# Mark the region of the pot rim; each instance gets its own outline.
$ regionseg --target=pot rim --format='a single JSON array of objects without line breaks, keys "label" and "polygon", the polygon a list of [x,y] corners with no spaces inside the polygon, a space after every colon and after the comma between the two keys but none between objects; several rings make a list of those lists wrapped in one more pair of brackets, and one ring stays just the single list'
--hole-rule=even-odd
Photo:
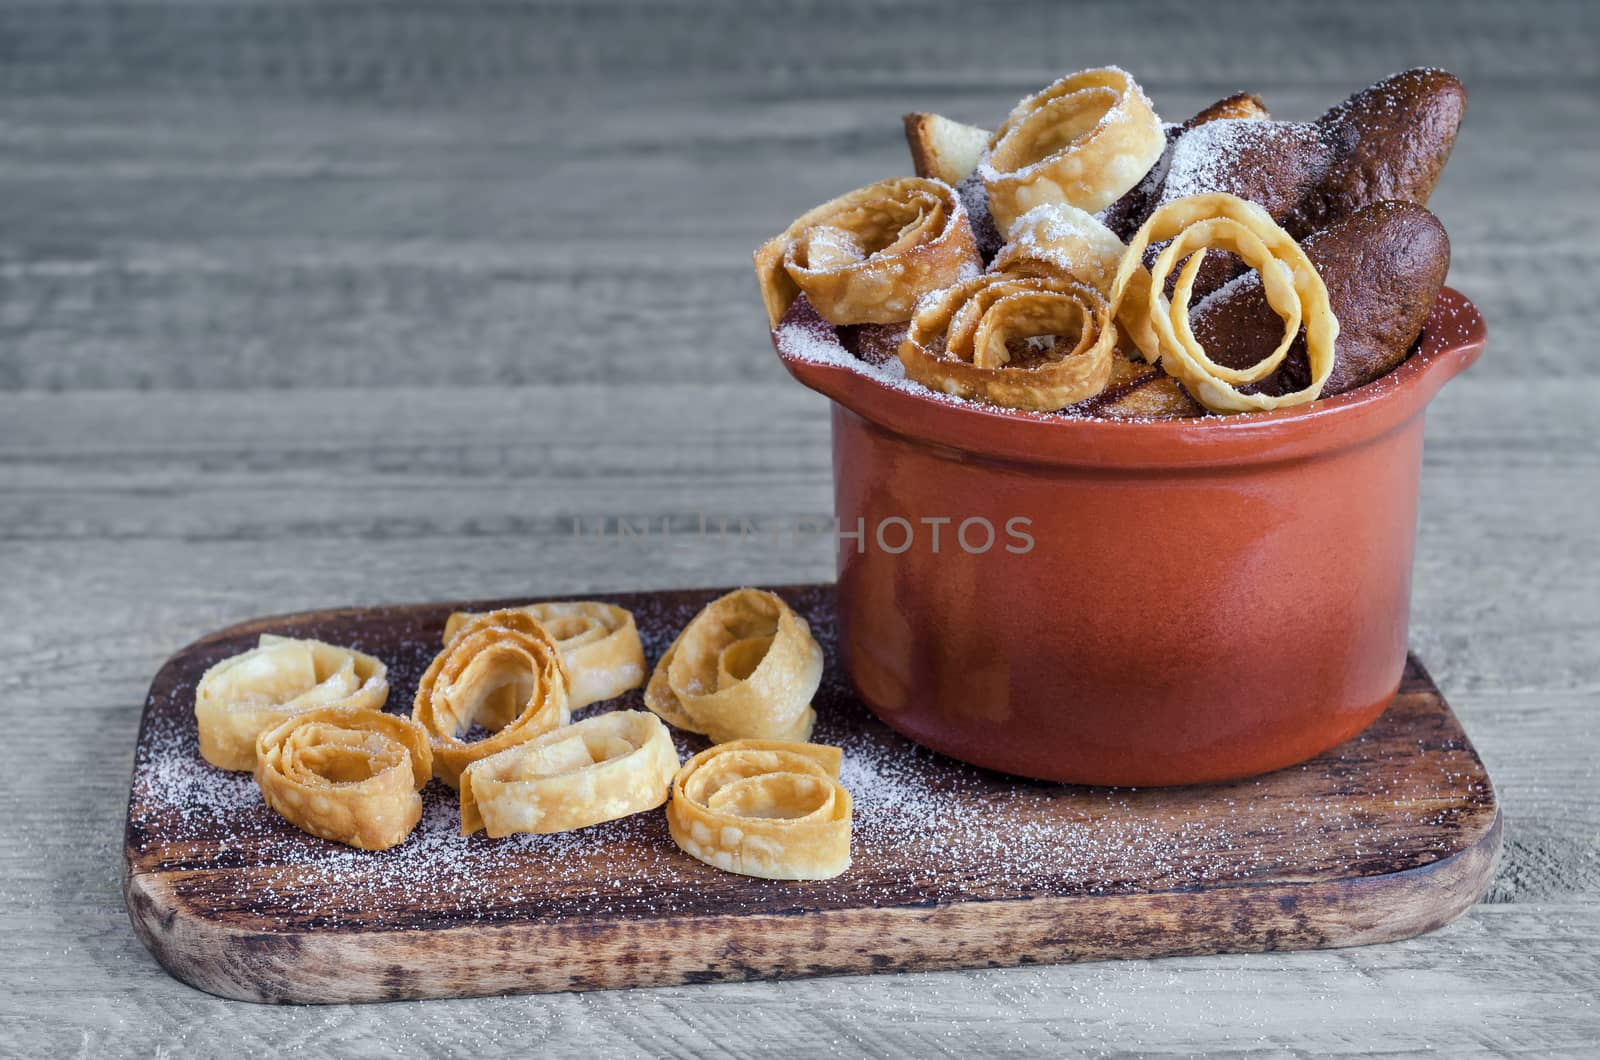
[{"label": "pot rim", "polygon": [[1109,469],[1209,466],[1264,463],[1315,456],[1371,441],[1417,416],[1445,383],[1475,362],[1485,347],[1488,332],[1481,314],[1466,296],[1448,286],[1442,287],[1415,351],[1397,368],[1372,383],[1304,407],[1217,417],[1157,420],[1116,420],[1023,411],[952,400],[895,386],[845,364],[802,358],[772,337],[781,360],[798,381],[873,424],[913,440],[989,458],[1026,463]]}]

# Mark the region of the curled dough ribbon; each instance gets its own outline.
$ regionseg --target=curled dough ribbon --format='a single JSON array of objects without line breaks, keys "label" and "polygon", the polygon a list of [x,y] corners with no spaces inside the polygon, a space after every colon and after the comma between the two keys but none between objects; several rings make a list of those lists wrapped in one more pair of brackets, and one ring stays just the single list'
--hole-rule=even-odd
[{"label": "curled dough ribbon", "polygon": [[749,737],[791,740],[808,739],[816,716],[809,703],[820,684],[824,661],[821,648],[811,636],[808,624],[774,593],[744,587],[709,603],[684,629],[659,660],[645,692],[645,704],[672,726],[704,734],[715,743]]},{"label": "curled dough ribbon", "polygon": [[964,207],[951,187],[941,182],[922,178],[893,178],[863,187],[810,210],[755,252],[755,267],[771,324],[774,328],[801,290],[821,317],[834,324],[895,323],[909,320],[922,293],[949,285],[983,268]]},{"label": "curled dough ribbon", "polygon": [[915,316],[898,352],[908,377],[936,391],[1013,408],[1047,411],[1059,409],[1097,395],[1109,380],[1117,335],[1107,299],[1091,285],[1067,278],[991,272],[930,296]]},{"label": "curled dough ribbon", "polygon": [[1050,203],[1032,208],[1013,224],[1010,240],[998,251],[992,265],[993,271],[1022,275],[1064,276],[1089,284],[1103,293],[1109,292],[1126,250],[1126,244],[1101,221],[1089,213],[1068,204]]},{"label": "curled dough ribbon", "polygon": [[837,747],[781,741],[741,740],[712,747],[690,758],[674,779],[667,815],[671,837],[687,853],[705,863],[730,872],[772,879],[821,879],[837,876],[850,866],[851,794],[837,781],[843,753]]},{"label": "curled dough ribbon", "polygon": [[419,792],[430,777],[432,765],[427,733],[412,720],[375,710],[325,707],[295,715],[259,735],[255,778],[269,806],[304,832],[365,850],[384,850],[401,842],[418,823],[423,809]]},{"label": "curled dough ribbon", "polygon": [[[1044,204],[1031,209],[1013,225],[1011,240],[998,252],[991,269],[1017,275],[1066,276],[1087,283],[1106,296],[1110,293],[1128,246],[1097,217],[1068,204]],[[1127,337],[1152,364],[1159,358],[1159,347],[1142,302],[1150,287],[1150,272],[1140,264],[1129,277],[1129,296],[1117,306],[1114,315],[1121,334]]]},{"label": "curled dough ribbon", "polygon": [[461,829],[465,836],[484,829],[491,838],[519,832],[549,833],[566,831],[652,809],[665,803],[679,762],[670,734],[659,718],[645,711],[614,711],[562,727],[475,762],[462,773],[460,789]]},{"label": "curled dough ribbon", "polygon": [[195,708],[201,754],[209,763],[227,770],[250,771],[255,765],[257,736],[295,714],[325,706],[380,710],[388,696],[385,664],[372,656],[319,641],[262,634],[256,648],[218,662],[204,673],[196,688]]},{"label": "curled dough ribbon", "polygon": [[[1262,411],[1308,403],[1317,399],[1334,366],[1334,346],[1339,329],[1323,280],[1300,246],[1258,205],[1229,194],[1219,193],[1180,198],[1156,210],[1140,229],[1129,246],[1112,288],[1111,299],[1120,306],[1128,301],[1146,317],[1154,333],[1162,368],[1179,380],[1198,402],[1219,413]],[[1247,369],[1228,368],[1212,361],[1194,335],[1188,318],[1192,286],[1209,247],[1231,252],[1259,273],[1268,303],[1284,322],[1284,336],[1274,352]],[[1303,321],[1312,379],[1306,389],[1279,396],[1241,393],[1237,388],[1264,379],[1279,367],[1297,336]],[[1154,261],[1147,286],[1138,276],[1146,246],[1170,239]],[[1169,300],[1163,293],[1169,272],[1186,257]]]},{"label": "curled dough ribbon", "polygon": [[[575,711],[640,686],[645,681],[646,663],[635,619],[629,611],[611,604],[590,601],[572,602],[532,603],[516,609],[536,619],[555,640],[568,674],[569,709]],[[446,646],[476,614],[458,611],[448,617],[443,637]]]},{"label": "curled dough ribbon", "polygon": [[1148,98],[1130,75],[1114,66],[1078,72],[1021,101],[994,134],[978,169],[988,191],[990,210],[1002,234],[1009,237],[1013,223],[1035,205],[1052,202],[1066,203],[1091,213],[1108,207],[1139,182],[1159,159],[1166,146],[1165,134]]},{"label": "curled dough ribbon", "polygon": [[[458,787],[460,774],[471,763],[570,722],[567,675],[556,641],[537,619],[521,610],[498,610],[473,617],[465,622],[434,660],[419,682],[412,715],[430,735],[435,773],[451,787]],[[471,743],[459,737],[476,722],[494,734]]]}]

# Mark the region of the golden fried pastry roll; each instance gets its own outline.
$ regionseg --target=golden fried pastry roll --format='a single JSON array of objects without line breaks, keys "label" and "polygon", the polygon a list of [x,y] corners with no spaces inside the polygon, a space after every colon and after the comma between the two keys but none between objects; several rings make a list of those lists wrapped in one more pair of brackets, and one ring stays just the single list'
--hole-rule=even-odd
[{"label": "golden fried pastry roll", "polygon": [[992,272],[930,296],[914,318],[899,351],[907,376],[932,390],[1013,408],[1041,411],[1057,410],[1099,394],[1108,381],[1117,334],[1106,298],[1091,285],[1070,279]]},{"label": "golden fried pastry roll", "polygon": [[673,726],[703,734],[717,743],[749,737],[803,741],[809,737],[816,715],[809,702],[819,686],[824,663],[822,649],[811,636],[808,624],[774,593],[744,587],[709,603],[684,629],[659,660],[645,692],[645,705]]},{"label": "golden fried pastry roll", "polygon": [[[1142,305],[1159,344],[1160,366],[1181,382],[1194,398],[1214,412],[1260,411],[1309,403],[1318,397],[1332,370],[1338,323],[1331,309],[1325,283],[1300,246],[1260,206],[1227,194],[1208,194],[1179,199],[1156,210],[1131,241],[1111,293],[1114,304],[1132,297],[1135,311]],[[1253,366],[1233,369],[1212,360],[1195,337],[1189,320],[1191,291],[1208,247],[1233,253],[1260,275],[1266,300],[1284,322],[1283,337],[1277,348]],[[1304,389],[1278,396],[1241,392],[1238,388],[1268,377],[1281,365],[1304,322],[1312,380]],[[1137,277],[1146,246],[1168,240],[1149,272],[1150,282],[1141,292]],[[1168,275],[1182,261],[1170,301],[1163,293]]]},{"label": "golden fried pastry roll", "polygon": [[769,879],[802,880],[833,878],[849,868],[852,807],[851,794],[838,782],[842,753],[838,747],[794,742],[746,739],[715,746],[694,756],[677,772],[667,813],[670,833],[677,844],[692,857],[725,871]]},{"label": "golden fried pastry roll", "polygon": [[1219,100],[1208,106],[1183,123],[1183,128],[1192,128],[1212,121],[1223,120],[1253,120],[1266,121],[1271,119],[1270,112],[1259,96],[1245,92],[1239,92]]},{"label": "golden fried pastry roll", "polygon": [[[1126,252],[1126,244],[1099,218],[1067,204],[1045,204],[1028,211],[1013,227],[1013,237],[997,254],[990,269],[1016,275],[1062,276],[1087,283],[1101,293],[1108,295]],[[1153,362],[1159,352],[1155,336],[1142,309],[1134,311],[1135,298],[1126,298],[1115,317],[1123,333]],[[1133,296],[1149,291],[1149,270],[1140,267],[1130,279]]]},{"label": "golden fried pastry roll", "polygon": [[952,186],[959,184],[973,172],[987,147],[991,135],[988,130],[954,121],[934,113],[910,113],[903,117],[906,138],[912,157],[916,176],[940,180]]},{"label": "golden fried pastry roll", "polygon": [[[435,774],[453,788],[458,787],[460,774],[471,763],[570,722],[567,675],[557,643],[546,628],[529,613],[519,610],[499,610],[472,617],[462,625],[419,680],[412,716],[430,734]],[[492,735],[474,742],[460,739],[475,723],[492,731]]]},{"label": "golden fried pastry roll", "polygon": [[305,832],[365,850],[383,850],[398,844],[409,835],[421,817],[422,805],[419,792],[431,775],[431,759],[427,733],[412,720],[375,710],[325,707],[295,715],[259,735],[256,746],[255,777],[268,806]]},{"label": "golden fried pastry roll", "polygon": [[[569,678],[569,709],[575,711],[641,686],[645,680],[646,663],[637,626],[631,612],[611,604],[592,601],[564,601],[528,604],[517,609],[535,618],[554,637]],[[446,645],[476,614],[458,611],[448,617],[443,637]]]},{"label": "golden fried pastry roll", "polygon": [[472,763],[462,772],[460,785],[461,831],[464,836],[484,829],[491,838],[519,832],[548,833],[567,831],[653,809],[665,803],[680,761],[666,726],[653,714],[642,711],[614,711],[562,727]]},{"label": "golden fried pastry roll", "polygon": [[908,321],[922,292],[950,285],[982,268],[965,209],[951,187],[939,181],[912,177],[884,180],[849,193],[805,213],[779,235],[755,251],[755,265],[771,326],[775,327],[801,290],[821,317],[834,324],[893,323]]},{"label": "golden fried pastry roll", "polygon": [[388,696],[385,664],[370,655],[317,641],[262,634],[257,648],[218,662],[204,673],[196,688],[195,708],[201,754],[209,763],[227,770],[250,771],[255,765],[257,736],[295,714],[325,706],[380,710]]},{"label": "golden fried pastry roll", "polygon": [[1068,204],[1050,203],[1035,207],[1017,219],[1012,228],[1010,241],[1000,248],[990,269],[1020,275],[1064,276],[1086,283],[1104,293],[1109,292],[1127,245],[1104,224],[1091,214]]},{"label": "golden fried pastry roll", "polygon": [[990,210],[1002,234],[1009,237],[1013,223],[1034,206],[1050,202],[1066,203],[1092,213],[1108,207],[1141,181],[1160,157],[1166,145],[1166,136],[1148,98],[1127,72],[1111,67],[1078,72],[1021,101],[994,134],[977,170],[988,190]]}]

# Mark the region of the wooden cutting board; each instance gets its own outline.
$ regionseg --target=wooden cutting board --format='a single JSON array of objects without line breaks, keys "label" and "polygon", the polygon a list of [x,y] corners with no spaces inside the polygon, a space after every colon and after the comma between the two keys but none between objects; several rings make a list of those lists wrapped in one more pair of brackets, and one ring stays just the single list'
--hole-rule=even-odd
[{"label": "wooden cutting board", "polygon": [[[1448,923],[1483,895],[1502,845],[1495,793],[1476,752],[1421,664],[1412,657],[1395,703],[1367,732],[1310,763],[1249,781],[1182,789],[1098,789],[1027,781],[962,765],[914,746],[873,719],[831,667],[817,698],[818,740],[842,745],[856,809],[852,869],[836,880],[788,884],[724,874],[689,858],[672,845],[661,810],[559,836],[459,837],[455,793],[430,783],[422,824],[402,846],[382,853],[357,852],[301,833],[265,808],[250,776],[215,770],[198,758],[192,690],[205,668],[271,632],[319,638],[376,654],[390,663],[391,709],[408,710],[416,681],[437,649],[447,613],[491,606],[491,601],[289,614],[233,626],[183,649],[160,670],[149,693],[136,752],[126,833],[125,896],[136,933],[174,977],[214,994],[257,1001],[333,1002],[590,989],[725,980],[1347,946],[1406,938]],[[652,662],[695,612],[722,589],[606,595],[635,613]],[[831,586],[779,589],[809,621],[831,660],[834,656]],[[704,745],[682,737],[684,755]],[[636,692],[616,705],[640,707]]]}]

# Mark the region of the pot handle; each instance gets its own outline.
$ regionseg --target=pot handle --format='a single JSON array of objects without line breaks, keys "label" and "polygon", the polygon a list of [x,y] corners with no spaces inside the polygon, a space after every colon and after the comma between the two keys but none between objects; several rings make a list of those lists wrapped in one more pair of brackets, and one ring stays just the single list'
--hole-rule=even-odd
[{"label": "pot handle", "polygon": [[1441,384],[1458,375],[1474,364],[1480,357],[1486,345],[1483,336],[1463,343],[1453,344],[1436,354]]},{"label": "pot handle", "polygon": [[1475,363],[1485,349],[1487,338],[1486,324],[1474,305],[1452,288],[1446,287],[1441,290],[1430,321],[1430,329],[1424,333],[1421,353],[1430,362],[1427,369],[1433,392]]}]

